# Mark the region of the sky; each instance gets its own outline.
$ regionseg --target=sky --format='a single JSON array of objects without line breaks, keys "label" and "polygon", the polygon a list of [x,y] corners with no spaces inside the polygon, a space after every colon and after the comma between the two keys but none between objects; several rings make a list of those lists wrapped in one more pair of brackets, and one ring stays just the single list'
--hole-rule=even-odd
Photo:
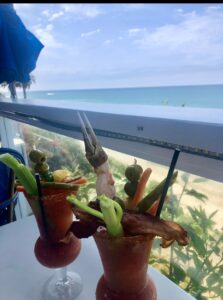
[{"label": "sky", "polygon": [[223,84],[223,4],[149,4],[94,4],[30,3],[22,4],[16,3],[14,8],[28,30],[32,32],[44,45],[38,59],[36,69],[32,72],[37,82],[32,86],[32,90],[80,89],[130,87],[164,86],[214,84]]}]

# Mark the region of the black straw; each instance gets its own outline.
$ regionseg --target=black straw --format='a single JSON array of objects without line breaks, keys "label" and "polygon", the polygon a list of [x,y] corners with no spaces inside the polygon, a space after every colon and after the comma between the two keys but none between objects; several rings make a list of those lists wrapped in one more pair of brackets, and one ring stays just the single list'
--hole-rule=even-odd
[{"label": "black straw", "polygon": [[48,234],[47,227],[47,223],[46,216],[43,204],[43,197],[42,190],[40,182],[40,177],[38,173],[36,173],[35,176],[37,185],[38,193],[38,199],[40,207],[41,216],[43,224],[44,232],[46,239]]},{"label": "black straw", "polygon": [[170,184],[175,167],[178,159],[179,153],[180,155],[180,151],[179,149],[175,149],[174,153],[170,166],[166,180],[164,186],[160,199],[158,207],[156,214],[156,217],[159,218],[160,216],[161,211],[163,206],[166,195]]}]

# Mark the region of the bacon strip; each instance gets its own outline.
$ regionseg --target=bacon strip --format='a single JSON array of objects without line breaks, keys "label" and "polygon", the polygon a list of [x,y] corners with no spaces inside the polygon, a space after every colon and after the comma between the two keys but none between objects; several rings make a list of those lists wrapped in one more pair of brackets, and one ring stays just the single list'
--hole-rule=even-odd
[{"label": "bacon strip", "polygon": [[[129,211],[125,210],[123,214],[122,223],[124,231],[126,236],[133,235],[141,235],[154,234],[154,236],[158,236],[162,237],[162,241],[161,246],[165,248],[169,247],[175,240],[179,245],[184,246],[189,243],[189,238],[186,231],[178,224],[174,222],[170,221],[166,221],[155,217],[147,213],[137,213],[130,210]],[[79,221],[74,221],[70,229],[74,234],[80,238],[89,236],[93,234],[99,226],[104,225],[102,221],[95,217],[77,208],[74,208],[73,211],[75,215]]]},{"label": "bacon strip", "polygon": [[162,219],[159,219],[147,213],[137,213],[129,211],[127,212],[125,211],[123,215],[122,224],[124,228],[126,234],[131,235],[137,235],[154,234],[155,236],[159,236],[163,238],[161,246],[165,248],[171,245],[175,241],[177,241],[179,245],[184,246],[189,243],[189,239],[186,231],[178,224],[174,222],[170,221],[166,221]]}]

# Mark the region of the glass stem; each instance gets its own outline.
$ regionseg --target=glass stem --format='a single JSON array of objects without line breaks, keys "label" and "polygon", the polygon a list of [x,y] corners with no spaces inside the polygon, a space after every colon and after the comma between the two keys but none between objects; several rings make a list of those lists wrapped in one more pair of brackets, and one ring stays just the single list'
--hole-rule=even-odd
[{"label": "glass stem", "polygon": [[65,282],[67,279],[67,266],[57,269],[58,276],[58,280]]}]

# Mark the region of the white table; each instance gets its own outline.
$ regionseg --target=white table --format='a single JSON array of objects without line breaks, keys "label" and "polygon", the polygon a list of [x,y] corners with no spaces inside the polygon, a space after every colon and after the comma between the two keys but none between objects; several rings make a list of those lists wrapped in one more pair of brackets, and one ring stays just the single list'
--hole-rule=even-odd
[{"label": "white table", "polygon": [[[37,226],[33,216],[0,227],[0,300],[41,300],[41,289],[45,281],[53,274],[54,270],[44,267],[38,263],[34,255],[33,248],[36,240],[39,235]],[[84,284],[84,288],[77,300],[94,300],[96,285],[103,272],[99,255],[94,241],[91,237],[87,239],[82,239],[82,248],[80,254],[76,260],[69,266],[68,270],[76,271],[82,278]],[[193,298],[163,275],[152,267],[149,267],[149,273],[157,287],[158,300],[172,300],[193,300]]]}]

